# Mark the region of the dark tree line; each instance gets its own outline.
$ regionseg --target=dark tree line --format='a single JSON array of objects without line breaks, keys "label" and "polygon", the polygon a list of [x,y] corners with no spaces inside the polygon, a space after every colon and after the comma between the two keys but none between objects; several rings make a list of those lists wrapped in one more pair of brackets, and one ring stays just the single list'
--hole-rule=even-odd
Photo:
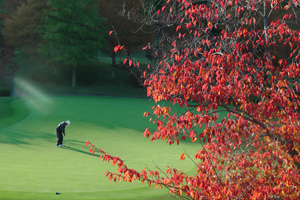
[{"label": "dark tree line", "polygon": [[[39,53],[44,53],[52,63],[59,63],[72,68],[72,86],[76,87],[76,68],[91,59],[96,57],[97,52],[101,51],[106,53],[112,57],[112,64],[113,68],[112,78],[114,78],[114,73],[116,64],[115,59],[114,46],[119,43],[124,44],[128,50],[127,57],[131,57],[131,53],[137,47],[143,45],[150,40],[154,40],[154,35],[149,26],[141,28],[141,24],[128,19],[121,14],[125,8],[136,16],[140,14],[140,0],[136,0],[132,1],[126,0],[115,1],[111,0],[106,1],[96,0],[71,0],[67,1],[63,0],[2,0],[1,13],[2,26],[0,26],[3,39],[2,45],[12,50],[17,49],[23,51]],[[114,30],[114,34],[110,35],[108,34],[110,30]]]}]

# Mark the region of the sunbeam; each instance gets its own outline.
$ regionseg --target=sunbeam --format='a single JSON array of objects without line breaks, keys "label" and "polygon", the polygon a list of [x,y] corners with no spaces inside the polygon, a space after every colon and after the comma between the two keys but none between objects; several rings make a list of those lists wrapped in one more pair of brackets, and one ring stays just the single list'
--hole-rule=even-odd
[{"label": "sunbeam", "polygon": [[51,99],[42,91],[39,88],[29,81],[21,78],[17,77],[14,81],[15,88],[14,95],[22,97],[27,100],[28,106],[29,106],[37,111],[46,115],[48,113],[52,103]]}]

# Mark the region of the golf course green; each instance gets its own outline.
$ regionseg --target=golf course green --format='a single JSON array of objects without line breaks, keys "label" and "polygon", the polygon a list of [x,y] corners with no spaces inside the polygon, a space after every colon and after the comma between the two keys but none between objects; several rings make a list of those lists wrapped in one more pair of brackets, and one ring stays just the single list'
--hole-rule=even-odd
[{"label": "golf course green", "polygon": [[[89,141],[112,155],[118,156],[124,160],[128,167],[139,170],[144,168],[153,169],[159,168],[165,171],[167,164],[180,170],[188,171],[194,167],[193,162],[188,159],[184,161],[180,160],[180,155],[185,151],[191,154],[196,152],[199,146],[186,142],[179,145],[167,145],[165,141],[158,141],[150,142],[150,138],[144,138],[143,133],[146,127],[154,128],[148,117],[143,117],[144,111],[150,111],[154,103],[148,99],[94,96],[50,96],[42,95],[18,98],[14,97],[0,98],[0,159],[0,200],[15,199],[13,200],[34,199],[119,199],[171,199],[167,189],[155,189],[139,182],[109,182],[108,178],[102,173],[106,171],[116,172],[117,168],[108,163],[104,162],[99,158],[99,154],[93,155],[89,153],[89,149],[85,146],[85,142]],[[65,147],[61,148],[56,147],[56,136],[55,129],[58,123],[69,119],[72,123],[66,129],[66,136],[64,140]],[[61,193],[56,196],[56,192]]]}]

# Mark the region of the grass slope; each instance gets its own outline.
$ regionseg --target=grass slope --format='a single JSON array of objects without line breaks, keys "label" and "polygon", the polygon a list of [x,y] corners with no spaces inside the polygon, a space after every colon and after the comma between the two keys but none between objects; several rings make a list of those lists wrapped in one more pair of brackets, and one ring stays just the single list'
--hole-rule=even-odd
[{"label": "grass slope", "polygon": [[[188,171],[194,166],[190,160],[181,161],[179,157],[184,150],[193,154],[199,146],[183,143],[179,146],[171,145],[166,145],[165,141],[157,141],[152,143],[142,135],[145,128],[151,126],[147,118],[143,117],[143,111],[150,111],[153,104],[146,99],[119,98],[107,97],[78,97],[74,96],[56,97],[41,97],[33,96],[20,99],[10,98],[0,98],[0,109],[5,117],[0,118],[0,195],[0,199],[99,199],[166,199],[171,198],[166,190],[156,190],[138,182],[128,183],[119,183],[111,182],[103,175],[104,171],[116,171],[116,168],[107,163],[102,162],[98,157],[90,154],[84,144],[88,140],[97,146],[110,153],[119,156],[124,159],[128,167],[140,170],[144,168],[155,169],[157,165],[164,170],[166,165],[173,166],[180,170]],[[67,143],[68,147],[62,148],[57,148],[55,130],[58,123],[65,120],[71,120],[71,126],[66,128],[67,140],[63,143]],[[58,191],[62,195],[54,195]]]}]

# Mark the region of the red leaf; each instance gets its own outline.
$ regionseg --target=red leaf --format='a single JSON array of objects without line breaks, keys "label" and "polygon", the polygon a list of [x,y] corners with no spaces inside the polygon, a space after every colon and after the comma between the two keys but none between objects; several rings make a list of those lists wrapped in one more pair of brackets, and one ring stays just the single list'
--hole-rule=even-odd
[{"label": "red leaf", "polygon": [[181,139],[185,141],[186,140],[186,136],[182,136]]},{"label": "red leaf", "polygon": [[281,158],[279,158],[279,161],[278,161],[281,166],[283,162],[283,159]]},{"label": "red leaf", "polygon": [[101,153],[105,153],[100,147],[99,150]]},{"label": "red leaf", "polygon": [[117,52],[120,48],[120,45],[119,45],[114,48],[114,52],[117,53]]},{"label": "red leaf", "polygon": [[226,173],[227,172],[230,170],[230,166],[227,166],[225,169]]},{"label": "red leaf", "polygon": [[148,128],[144,131],[144,137],[149,137],[151,133]]},{"label": "red leaf", "polygon": [[224,1],[219,2],[221,3],[221,7],[224,9],[225,8]]},{"label": "red leaf", "polygon": [[209,20],[208,24],[208,28],[211,29],[212,29],[212,24]]},{"label": "red leaf", "polygon": [[113,177],[112,173],[109,177],[109,180],[110,182]]},{"label": "red leaf", "polygon": [[126,58],[125,60],[124,58],[123,65],[125,65],[128,59]]},{"label": "red leaf", "polygon": [[181,160],[185,160],[185,154],[183,152],[180,157]]}]

